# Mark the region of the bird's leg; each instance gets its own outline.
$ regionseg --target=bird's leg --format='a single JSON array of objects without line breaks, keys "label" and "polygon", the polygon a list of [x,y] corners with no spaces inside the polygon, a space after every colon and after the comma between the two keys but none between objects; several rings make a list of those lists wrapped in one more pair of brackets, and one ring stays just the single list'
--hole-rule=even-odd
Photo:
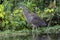
[{"label": "bird's leg", "polygon": [[35,25],[32,24],[33,28],[32,26],[32,35],[33,39],[31,40],[35,40]]},{"label": "bird's leg", "polygon": [[33,28],[32,26],[32,31],[36,30],[35,29],[35,25],[32,24]]},{"label": "bird's leg", "polygon": [[32,29],[34,32],[35,29],[34,24]]},{"label": "bird's leg", "polygon": [[37,35],[39,35],[38,31],[38,27],[36,27],[36,39],[34,40],[39,40],[39,36]]},{"label": "bird's leg", "polygon": [[36,27],[36,33],[38,31],[38,27]]}]

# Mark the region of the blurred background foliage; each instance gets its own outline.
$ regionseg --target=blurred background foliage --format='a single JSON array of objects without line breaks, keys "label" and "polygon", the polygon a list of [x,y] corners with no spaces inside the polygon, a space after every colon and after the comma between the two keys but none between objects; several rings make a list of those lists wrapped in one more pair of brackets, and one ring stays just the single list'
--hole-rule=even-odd
[{"label": "blurred background foliage", "polygon": [[[43,19],[47,24],[48,25],[51,18],[53,19],[51,21],[50,26],[52,26],[52,27],[56,25],[60,25],[60,1],[59,3],[60,0],[55,0],[56,2],[55,3],[57,4],[54,4],[54,0],[3,0],[3,1],[0,5],[0,29],[1,31],[10,30],[20,30],[27,29],[31,30],[32,26],[28,23],[26,21],[22,13],[23,13],[22,9],[21,9],[19,4],[21,3],[24,4],[29,11],[32,12],[36,13],[37,15],[43,18]],[[52,17],[52,16],[53,16],[54,17]]]}]

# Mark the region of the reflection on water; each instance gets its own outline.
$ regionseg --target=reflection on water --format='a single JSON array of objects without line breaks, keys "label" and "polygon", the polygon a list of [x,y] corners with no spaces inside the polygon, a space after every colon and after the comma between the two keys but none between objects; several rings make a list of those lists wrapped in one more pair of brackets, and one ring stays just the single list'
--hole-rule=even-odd
[{"label": "reflection on water", "polygon": [[[29,35],[24,35],[26,36],[21,35],[13,36],[0,36],[0,40],[32,40],[32,35],[31,34]],[[60,35],[58,34],[53,34],[49,35],[50,40],[60,40]],[[45,34],[46,35],[38,35],[38,40],[48,40],[47,37],[49,37]]]}]

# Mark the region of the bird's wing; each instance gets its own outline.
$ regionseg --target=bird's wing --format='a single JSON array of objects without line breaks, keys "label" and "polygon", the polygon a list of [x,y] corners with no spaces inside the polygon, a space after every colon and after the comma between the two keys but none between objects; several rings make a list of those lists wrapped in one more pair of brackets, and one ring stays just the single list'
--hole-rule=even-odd
[{"label": "bird's wing", "polygon": [[44,20],[38,16],[34,14],[32,15],[33,17],[31,21],[32,23],[33,24],[37,26],[45,26],[46,24]]}]

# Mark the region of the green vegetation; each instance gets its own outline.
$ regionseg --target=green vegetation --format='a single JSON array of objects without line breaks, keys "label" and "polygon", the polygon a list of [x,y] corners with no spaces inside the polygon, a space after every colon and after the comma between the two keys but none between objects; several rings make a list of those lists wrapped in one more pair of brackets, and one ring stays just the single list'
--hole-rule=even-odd
[{"label": "green vegetation", "polygon": [[[51,29],[55,31],[56,29],[60,31],[60,3],[59,0],[58,0],[54,3],[54,1],[51,0],[49,1],[48,0],[38,0],[38,1],[37,0],[4,0],[2,4],[0,4],[0,29],[2,31],[10,30],[10,31],[19,31],[20,30],[21,31],[21,30],[31,30],[32,29],[32,25],[27,23],[22,13],[23,12],[22,9],[20,8],[20,4],[22,4],[25,5],[27,9],[29,10],[30,12],[33,12],[36,13],[37,15],[44,19],[43,19],[47,23],[47,26],[46,27],[41,27],[39,28],[40,30],[38,31],[45,32],[47,28],[48,27],[48,28],[51,31]],[[56,25],[58,25],[56,26]],[[48,26],[49,26],[49,27]],[[58,32],[58,31],[57,32]]]}]

